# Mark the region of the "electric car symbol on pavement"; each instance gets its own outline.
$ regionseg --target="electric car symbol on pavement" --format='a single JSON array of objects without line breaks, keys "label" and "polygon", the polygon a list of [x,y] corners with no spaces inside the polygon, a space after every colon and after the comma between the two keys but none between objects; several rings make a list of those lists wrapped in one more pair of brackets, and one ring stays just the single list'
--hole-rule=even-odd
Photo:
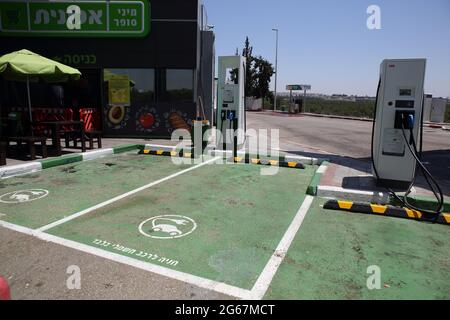
[{"label": "electric car symbol on pavement", "polygon": [[193,219],[187,217],[175,215],[165,215],[163,216],[157,216],[149,219],[142,222],[139,228],[140,233],[147,237],[157,239],[173,239],[180,238],[186,236],[191,233],[196,229],[197,225]]},{"label": "electric car symbol on pavement", "polygon": [[50,193],[46,190],[42,189],[31,189],[29,190],[24,190],[7,193],[0,196],[0,202],[5,203],[14,204],[19,203],[23,203],[32,201],[40,199],[48,195]]}]

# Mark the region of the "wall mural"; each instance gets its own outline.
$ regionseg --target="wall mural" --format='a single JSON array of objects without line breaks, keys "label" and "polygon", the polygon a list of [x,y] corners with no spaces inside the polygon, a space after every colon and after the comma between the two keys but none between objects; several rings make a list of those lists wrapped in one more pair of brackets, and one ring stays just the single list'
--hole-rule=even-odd
[{"label": "wall mural", "polygon": [[147,137],[145,138],[159,137],[170,138],[173,132],[178,129],[183,129],[191,131],[195,114],[195,103],[159,103],[159,104],[128,107],[124,106],[107,106],[104,110],[104,130],[105,136],[138,137]]}]

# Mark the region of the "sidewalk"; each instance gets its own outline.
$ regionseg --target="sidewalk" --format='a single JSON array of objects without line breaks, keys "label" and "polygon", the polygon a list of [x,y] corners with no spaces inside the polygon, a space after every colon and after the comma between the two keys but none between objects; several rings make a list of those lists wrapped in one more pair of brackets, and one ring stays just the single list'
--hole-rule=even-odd
[{"label": "sidewalk", "polygon": [[[389,192],[384,188],[376,186],[376,182],[371,172],[371,164],[368,162],[364,162],[352,159],[348,159],[347,163],[331,163],[323,175],[318,188],[318,196],[340,200],[352,201],[357,202],[357,201],[377,203],[389,204]],[[434,195],[430,190],[424,178],[421,175],[417,180],[416,186],[413,188],[411,196],[414,197],[434,199]],[[446,202],[450,202],[450,182],[445,180],[439,181],[445,197]]]},{"label": "sidewalk", "polygon": [[[167,145],[174,145],[175,143],[169,140],[164,140],[142,139],[130,139],[108,138],[102,138],[102,148],[111,148],[116,147],[121,145],[134,144],[146,144]],[[7,166],[14,165],[22,164],[32,162],[29,160],[23,160],[12,158],[6,158]],[[82,152],[80,148],[76,149],[70,148],[64,148],[64,143],[62,143],[62,154],[78,153]],[[50,145],[50,152],[49,159],[56,157],[52,156],[51,149]],[[11,144],[10,150],[16,146]],[[40,153],[38,153],[38,160],[40,160]],[[93,149],[93,151],[99,149]],[[86,151],[91,151],[89,149]]]}]

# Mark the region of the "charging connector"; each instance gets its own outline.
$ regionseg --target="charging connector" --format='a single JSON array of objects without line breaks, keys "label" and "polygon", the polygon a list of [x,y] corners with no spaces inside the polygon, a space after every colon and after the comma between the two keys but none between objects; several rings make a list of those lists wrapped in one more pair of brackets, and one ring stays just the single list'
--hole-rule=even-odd
[{"label": "charging connector", "polygon": [[415,123],[415,111],[411,110],[412,111],[408,110],[408,111],[403,110],[401,111],[396,111],[395,118],[395,129],[400,129],[404,128],[408,130],[410,129],[414,129]]}]

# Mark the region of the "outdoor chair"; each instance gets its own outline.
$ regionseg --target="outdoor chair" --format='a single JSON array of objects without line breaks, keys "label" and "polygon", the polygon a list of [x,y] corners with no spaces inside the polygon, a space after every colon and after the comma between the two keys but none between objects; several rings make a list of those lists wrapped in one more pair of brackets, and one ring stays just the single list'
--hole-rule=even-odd
[{"label": "outdoor chair", "polygon": [[[94,109],[88,108],[81,108],[79,112],[80,112],[80,120],[84,122],[84,127],[86,140],[89,142],[89,148],[94,150],[94,143],[96,142],[99,149],[103,148],[102,147],[102,133],[99,129],[100,125],[100,121],[98,112]],[[78,136],[74,138],[74,143],[77,144],[77,141],[81,138]]]}]

